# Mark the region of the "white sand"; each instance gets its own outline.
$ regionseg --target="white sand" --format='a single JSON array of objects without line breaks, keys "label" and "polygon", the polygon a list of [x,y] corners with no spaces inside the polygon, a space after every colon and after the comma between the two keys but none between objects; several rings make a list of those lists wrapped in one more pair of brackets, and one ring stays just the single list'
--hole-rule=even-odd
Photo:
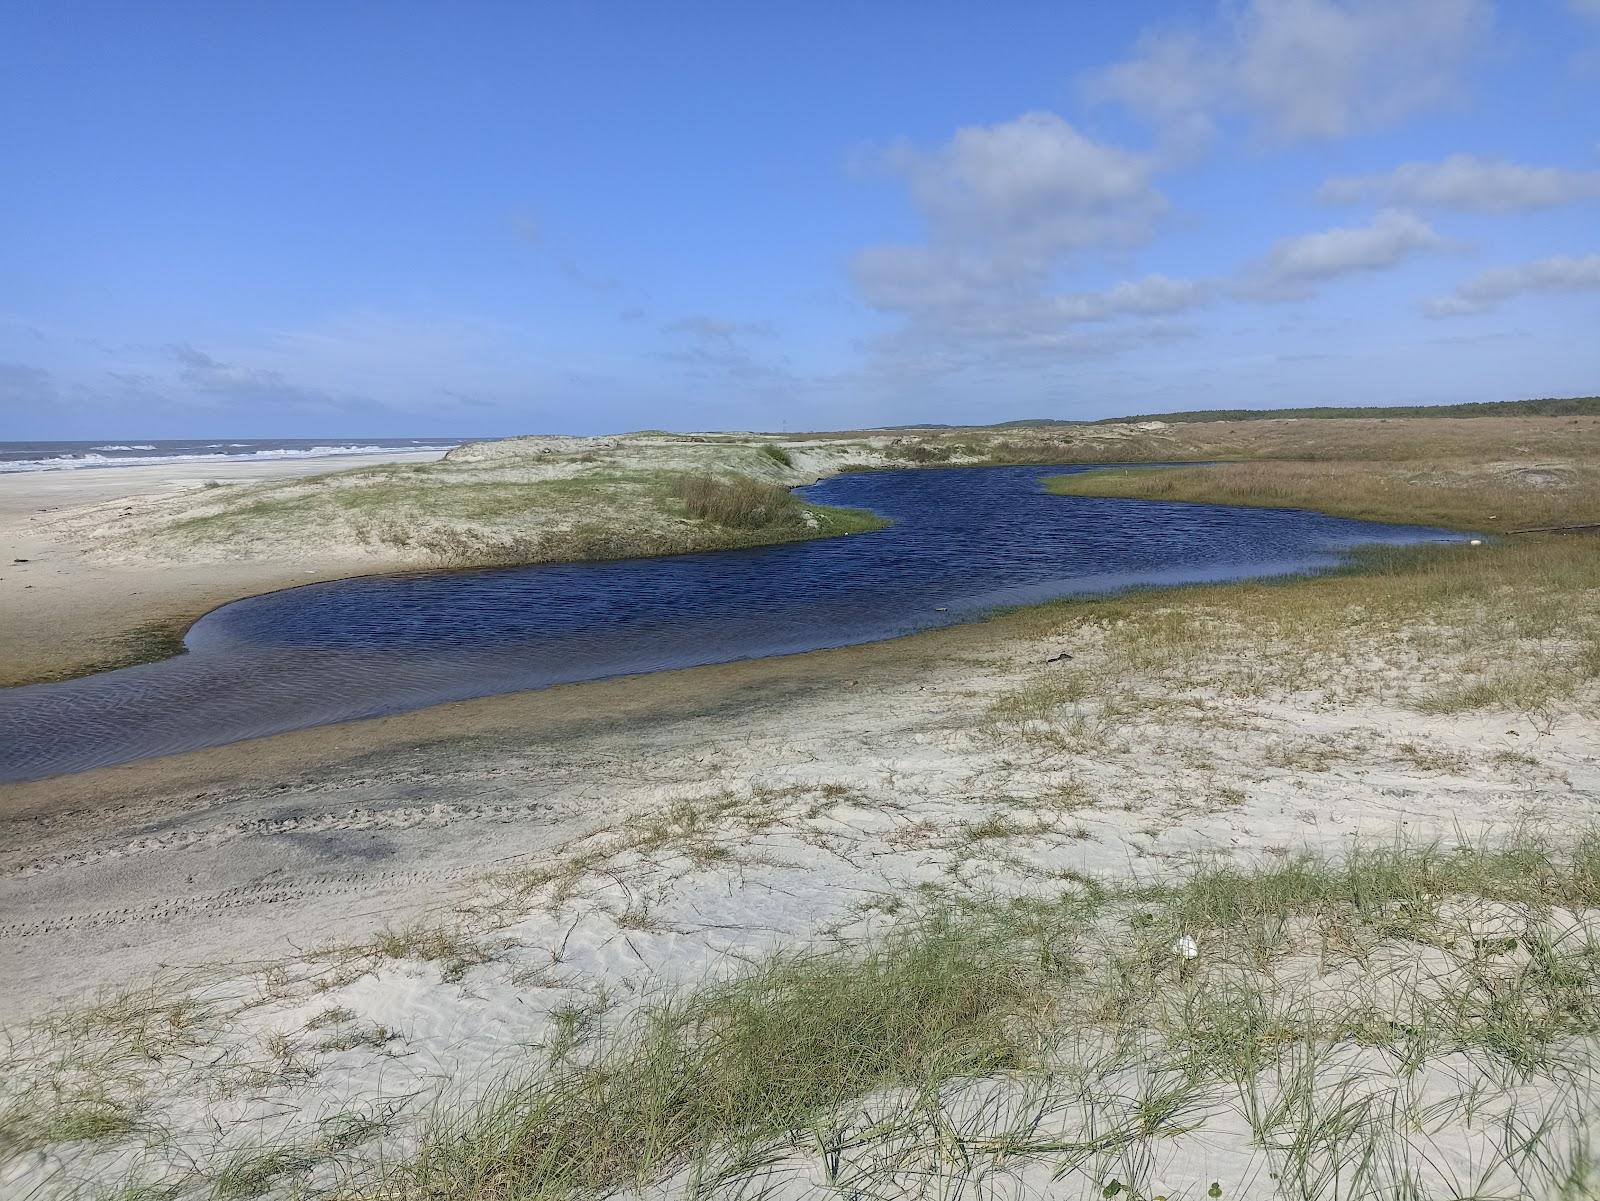
[{"label": "white sand", "polygon": [[148,621],[190,621],[216,605],[294,583],[334,578],[375,567],[368,557],[332,549],[298,554],[291,560],[196,563],[119,560],[91,549],[72,533],[73,519],[81,514],[106,515],[194,493],[212,480],[234,484],[312,476],[381,462],[419,462],[439,459],[438,451],[246,462],[199,463],[0,473],[0,684],[29,678],[94,657],[96,647],[111,655],[118,634]]},{"label": "white sand", "polygon": [[[402,1149],[438,1096],[469,1099],[551,1039],[552,1013],[572,1007],[612,1024],[664,990],[740,969],[770,950],[871,935],[896,905],[934,889],[946,896],[1056,896],[1070,875],[1159,878],[1201,855],[1258,863],[1302,847],[1335,856],[1355,843],[1497,837],[1531,823],[1552,835],[1588,823],[1600,805],[1600,725],[1590,704],[1539,720],[1505,714],[1433,719],[1408,708],[1406,679],[1418,673],[1388,642],[1333,666],[1306,692],[1267,685],[1248,696],[1197,685],[1180,705],[1169,680],[1129,675],[1122,699],[1090,697],[1041,722],[994,722],[994,698],[1099,664],[1105,631],[1087,625],[1041,641],[1006,634],[1004,623],[766,665],[681,673],[675,698],[630,714],[619,702],[630,687],[663,688],[673,677],[556,690],[541,699],[501,698],[353,728],[280,738],[233,756],[301,746],[305,772],[194,792],[176,782],[229,751],[178,760],[165,793],[147,766],[83,778],[94,809],[62,813],[40,788],[14,790],[0,885],[8,1013],[19,1018],[164,971],[168,998],[189,986],[218,1003],[183,1053],[141,1067],[169,1141],[206,1164],[267,1138],[307,1139],[329,1115],[383,1111]],[[1221,1118],[1201,1135],[1164,1141],[1148,1179],[1187,1197],[1226,1175],[1233,1196],[1275,1196],[1267,1156]],[[15,1161],[1,1181],[21,1195],[128,1167],[182,1179],[186,1163],[124,1143],[58,1147]],[[469,929],[487,958],[449,980],[439,964],[350,952],[320,958],[305,951],[423,918]],[[816,1154],[798,1149],[767,1170],[779,1196],[812,1196],[821,1188]],[[1436,1136],[1437,1162],[1467,1172],[1483,1134],[1454,1126]],[[1047,1196],[1050,1169],[1021,1163],[993,1196]],[[556,877],[516,896],[485,873],[547,869]],[[1256,650],[1193,666],[1198,679],[1247,670]],[[1410,1086],[1441,1088],[1443,1064]],[[429,744],[428,734],[450,730],[471,737]],[[251,965],[217,967],[246,948]]]}]

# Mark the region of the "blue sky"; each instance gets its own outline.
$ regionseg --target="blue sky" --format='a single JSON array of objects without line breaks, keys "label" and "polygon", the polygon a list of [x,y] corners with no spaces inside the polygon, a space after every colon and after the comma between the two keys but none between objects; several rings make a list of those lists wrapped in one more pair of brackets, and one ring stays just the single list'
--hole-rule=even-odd
[{"label": "blue sky", "polygon": [[1596,393],[1600,381],[1600,0],[1228,0],[1224,3],[798,4],[0,3],[0,438],[493,434],[667,428],[819,429],[919,421],[981,422],[1215,407],[1443,402]]}]

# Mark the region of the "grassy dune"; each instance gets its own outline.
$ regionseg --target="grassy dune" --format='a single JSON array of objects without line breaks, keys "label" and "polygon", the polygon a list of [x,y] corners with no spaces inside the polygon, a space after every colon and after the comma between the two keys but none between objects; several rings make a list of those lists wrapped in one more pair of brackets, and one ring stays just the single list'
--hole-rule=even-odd
[{"label": "grassy dune", "polygon": [[[1494,1195],[1507,1187],[1551,1196],[1597,1183],[1588,1135],[1600,1095],[1594,1044],[1572,1042],[1600,1030],[1600,841],[1589,835],[1561,852],[1532,839],[1497,848],[1390,848],[1356,853],[1337,865],[1298,857],[1266,870],[1203,869],[1169,885],[1117,888],[1086,881],[1051,901],[994,901],[912,915],[868,952],[777,956],[750,973],[659,1006],[583,1058],[561,1046],[539,1072],[503,1088],[481,1106],[441,1120],[418,1155],[350,1195],[402,1199],[603,1197],[675,1179],[666,1195],[782,1196],[807,1155],[822,1157],[825,1188],[850,1196],[929,1196],[988,1175],[1064,1181],[1065,1195],[1146,1196],[1159,1149],[1208,1124],[1242,1127],[1259,1150],[1244,1181],[1231,1171],[1185,1195],[1234,1196],[1270,1173],[1275,1195],[1364,1197]],[[1528,1107],[1518,1121],[1506,1108],[1515,1097]]]},{"label": "grassy dune", "polygon": [[616,439],[521,447],[514,443],[468,447],[438,463],[364,468],[292,481],[202,490],[140,517],[134,540],[150,554],[175,558],[277,554],[294,547],[376,556],[419,566],[487,566],[569,559],[603,559],[736,547],[866,531],[884,524],[867,513],[804,503],[787,489],[806,477],[756,444],[720,445]]},{"label": "grassy dune", "polygon": [[[1592,505],[1600,446],[1600,418],[1493,418],[1272,420],[839,433],[779,439],[744,435],[633,435],[603,438],[529,438],[465,445],[435,464],[370,467],[293,480],[198,489],[140,506],[112,505],[86,512],[66,531],[118,555],[181,561],[284,560],[312,556],[406,567],[494,565],[564,559],[610,558],[730,547],[862,531],[877,524],[867,515],[777,499],[774,492],[848,470],[979,464],[1161,463],[1222,459],[1268,460],[1256,474],[1220,477],[1259,503],[1316,503],[1358,515],[1460,523],[1477,511],[1539,522]],[[1181,473],[1158,485],[1170,497],[1203,478]],[[1122,487],[1097,476],[1069,486],[1089,490]],[[744,489],[736,504],[706,504],[709,488],[727,500]]]}]

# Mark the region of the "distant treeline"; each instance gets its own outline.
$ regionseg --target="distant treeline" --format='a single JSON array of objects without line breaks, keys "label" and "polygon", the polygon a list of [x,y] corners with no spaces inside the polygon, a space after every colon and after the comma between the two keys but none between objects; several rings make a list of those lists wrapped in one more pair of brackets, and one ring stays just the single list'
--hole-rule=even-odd
[{"label": "distant treeline", "polygon": [[1321,419],[1328,418],[1372,418],[1537,416],[1541,417],[1600,416],[1600,396],[1553,398],[1455,404],[1369,407],[1359,406],[1262,409],[1226,409],[1144,414],[1087,421],[1075,421],[1055,419],[1019,420],[1000,423],[992,429],[1034,425],[1060,425],[1103,424],[1158,420],[1174,423],[1185,422],[1240,421],[1291,418]]}]

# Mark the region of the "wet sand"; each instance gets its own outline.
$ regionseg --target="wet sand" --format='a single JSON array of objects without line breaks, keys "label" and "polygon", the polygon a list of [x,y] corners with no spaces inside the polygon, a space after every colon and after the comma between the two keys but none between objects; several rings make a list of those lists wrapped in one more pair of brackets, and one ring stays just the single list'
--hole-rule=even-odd
[{"label": "wet sand", "polygon": [[707,756],[755,742],[804,740],[834,729],[843,710],[876,726],[893,717],[880,699],[886,692],[921,693],[936,674],[961,673],[1015,633],[1004,619],[882,643],[568,686],[457,703],[390,717],[324,727],[85,773],[0,787],[0,961],[6,963],[8,1009],[30,1010],[165,966],[277,957],[332,940],[363,937],[376,925],[403,922],[438,907],[485,870],[538,856],[616,818],[623,795],[701,777]]}]

